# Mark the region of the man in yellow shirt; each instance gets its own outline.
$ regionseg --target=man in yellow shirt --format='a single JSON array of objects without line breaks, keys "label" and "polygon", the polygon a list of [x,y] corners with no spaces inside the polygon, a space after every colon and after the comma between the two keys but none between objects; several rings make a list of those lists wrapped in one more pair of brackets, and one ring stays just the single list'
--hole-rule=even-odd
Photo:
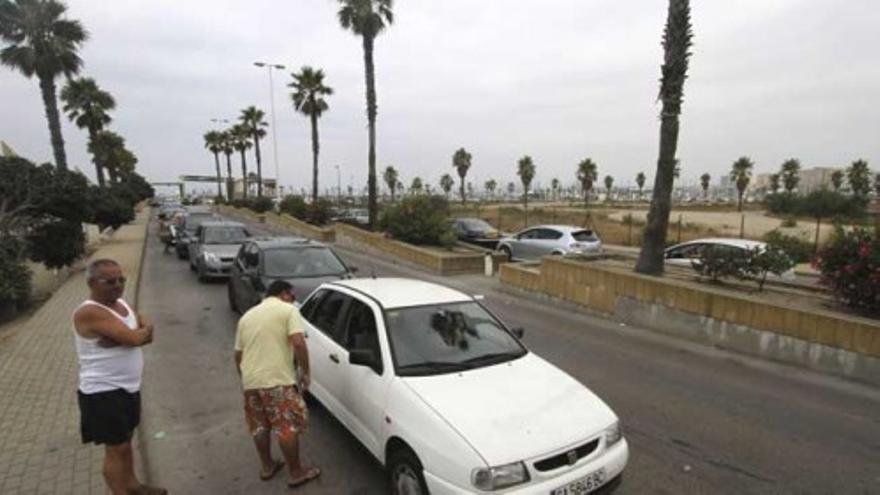
[{"label": "man in yellow shirt", "polygon": [[244,314],[239,321],[235,339],[235,362],[242,380],[246,421],[259,455],[262,466],[260,477],[264,481],[270,479],[283,468],[284,462],[273,460],[271,453],[270,432],[275,434],[288,466],[290,487],[300,486],[316,478],[320,473],[319,468],[303,466],[299,457],[299,438],[307,429],[308,413],[303,397],[309,386],[309,361],[300,313],[293,304],[294,296],[292,284],[282,281],[274,281],[269,286],[264,300]]}]

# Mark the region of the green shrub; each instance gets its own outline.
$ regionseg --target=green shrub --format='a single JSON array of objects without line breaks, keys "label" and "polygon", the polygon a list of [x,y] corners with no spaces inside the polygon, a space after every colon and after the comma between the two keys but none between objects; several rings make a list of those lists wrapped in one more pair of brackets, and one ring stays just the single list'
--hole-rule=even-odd
[{"label": "green shrub", "polygon": [[747,269],[747,275],[758,283],[759,290],[762,290],[768,274],[781,275],[794,267],[794,262],[785,251],[774,245],[768,244],[767,248],[763,250],[755,249],[749,253],[749,263]]},{"label": "green shrub", "polygon": [[880,309],[880,243],[875,233],[865,229],[856,229],[847,233],[841,228],[837,228],[828,246],[819,252],[815,263],[822,275],[821,282],[832,289],[840,301],[849,306],[877,313]]},{"label": "green shrub", "polygon": [[286,195],[279,204],[279,208],[281,212],[292,216],[299,219],[306,220],[307,205],[302,197],[298,195]]},{"label": "green shrub", "polygon": [[27,249],[29,258],[36,262],[41,262],[49,268],[60,268],[71,264],[82,256],[85,251],[85,236],[81,223],[64,220],[50,220],[32,227],[27,236]]},{"label": "green shrub", "polygon": [[263,196],[264,197],[259,197],[253,198],[248,206],[254,212],[262,214],[267,212],[273,210],[274,205],[271,198]]},{"label": "green shrub", "polygon": [[766,208],[772,213],[778,215],[793,215],[799,212],[800,206],[799,197],[792,193],[776,193],[767,196],[764,201]]},{"label": "green shrub", "polygon": [[213,200],[215,205],[222,205],[226,204],[226,201],[224,196],[220,195],[216,195]]},{"label": "green shrub", "polygon": [[332,202],[322,198],[318,198],[316,201],[308,205],[307,216],[307,221],[314,225],[325,225],[329,222],[332,215]]},{"label": "green shrub", "polygon": [[765,250],[758,248],[746,250],[724,246],[713,246],[703,251],[699,260],[692,263],[694,268],[701,276],[705,276],[716,282],[723,278],[735,278],[741,280],[754,280],[758,285],[759,290],[762,290],[768,274],[780,275],[789,270],[795,265],[792,260],[783,250],[769,244]]},{"label": "green shrub", "polygon": [[129,197],[117,189],[111,188],[101,188],[97,186],[92,186],[89,190],[88,195],[91,215],[88,222],[96,224],[102,229],[109,227],[117,228],[120,226],[133,221],[135,217],[134,206]]},{"label": "green shrub", "polygon": [[792,216],[788,216],[790,217],[785,217],[781,223],[781,227],[786,228],[792,228],[797,227],[797,222],[796,217]]},{"label": "green shrub", "polygon": [[784,252],[796,263],[803,263],[811,261],[813,257],[814,248],[812,243],[800,237],[792,235],[787,235],[775,229],[763,235],[763,241],[769,245],[779,248]]},{"label": "green shrub", "polygon": [[448,203],[443,197],[414,196],[405,198],[397,204],[390,206],[384,211],[380,221],[380,227],[399,240],[418,245],[431,245],[449,247],[455,243],[455,236],[447,220]]},{"label": "green shrub", "polygon": [[0,240],[0,318],[15,316],[15,312],[24,308],[30,299],[31,287],[31,274],[24,262],[23,255],[23,244],[17,239],[10,235],[1,235]]}]

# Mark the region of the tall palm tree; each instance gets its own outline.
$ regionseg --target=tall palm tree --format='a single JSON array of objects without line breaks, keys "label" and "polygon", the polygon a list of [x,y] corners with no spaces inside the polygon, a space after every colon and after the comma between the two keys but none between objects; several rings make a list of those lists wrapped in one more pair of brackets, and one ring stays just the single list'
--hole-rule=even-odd
[{"label": "tall palm tree", "polygon": [[454,153],[452,161],[453,163],[453,167],[455,167],[460,178],[460,191],[462,204],[466,204],[465,179],[468,171],[471,166],[472,155],[463,148],[461,148]]},{"label": "tall palm tree", "polygon": [[310,118],[313,159],[313,172],[312,191],[313,201],[317,200],[318,190],[318,160],[319,150],[318,127],[318,119],[329,107],[323,96],[333,95],[333,88],[324,85],[324,74],[322,70],[316,70],[308,66],[303,66],[299,73],[292,74],[294,81],[288,85],[296,91],[290,95],[296,110]]},{"label": "tall palm tree", "polygon": [[844,173],[842,170],[834,170],[831,175],[831,181],[832,187],[835,192],[839,192],[841,188],[843,183]]},{"label": "tall palm tree", "polygon": [[800,162],[796,159],[788,159],[781,165],[780,174],[783,186],[787,193],[791,193],[797,187],[799,180]]},{"label": "tall palm tree", "polygon": [[398,178],[398,173],[396,169],[392,166],[388,166],[383,173],[383,179],[390,191],[391,197],[391,201],[393,204],[395,197],[395,192],[397,188]]},{"label": "tall palm tree", "polygon": [[590,158],[586,158],[578,164],[577,177],[584,195],[584,199],[585,209],[588,208],[589,200],[589,194],[593,187],[594,182],[598,180],[598,171],[597,166]]},{"label": "tall palm tree", "polygon": [[[100,131],[112,121],[108,112],[114,109],[116,104],[114,99],[110,93],[101,89],[92,78],[78,78],[69,80],[61,92],[60,97],[63,103],[63,110],[74,124],[81,129],[87,129],[89,137],[89,142],[93,142]],[[93,159],[96,169],[96,175],[99,186],[104,187],[105,179],[103,166],[93,154]]]},{"label": "tall palm tree", "polygon": [[454,180],[450,174],[444,174],[440,179],[440,186],[444,193],[448,201],[449,195],[451,190],[454,185]]},{"label": "tall palm tree", "polygon": [[261,163],[260,140],[266,136],[266,132],[265,128],[269,126],[265,121],[265,112],[254,106],[250,106],[242,110],[239,118],[240,124],[249,131],[250,135],[255,151],[257,170],[256,178],[257,186],[257,193],[258,197],[262,197],[262,187],[263,181]]},{"label": "tall palm tree", "polygon": [[371,230],[375,227],[378,213],[375,160],[375,125],[377,110],[373,53],[375,38],[389,25],[393,23],[392,0],[338,0],[341,5],[338,15],[339,22],[344,29],[350,30],[356,35],[362,37],[365,67],[367,111],[369,132],[368,172],[368,191],[369,225]]},{"label": "tall palm tree", "polygon": [[118,182],[120,175],[120,150],[124,149],[125,143],[123,138],[116,133],[108,130],[102,130],[97,132],[94,139],[90,140],[88,146],[88,150],[108,173],[111,183]]},{"label": "tall palm tree", "polygon": [[638,187],[639,191],[639,200],[641,200],[643,192],[643,190],[646,180],[646,176],[643,172],[639,172],[636,177],[636,183]]},{"label": "tall palm tree", "polygon": [[742,211],[743,197],[746,190],[749,184],[754,164],[748,157],[743,156],[733,163],[729,178],[735,183],[738,194],[738,211]]},{"label": "tall palm tree", "polygon": [[684,84],[686,79],[693,34],[691,27],[690,4],[689,0],[668,0],[668,8],[666,24],[663,37],[664,61],[661,69],[662,75],[658,98],[662,103],[659,152],[652,200],[643,237],[643,243],[635,270],[641,273],[653,275],[662,275],[664,267],[664,252],[668,226],[677,150],[679,126]]},{"label": "tall palm tree", "polygon": [[781,179],[780,174],[776,173],[770,175],[770,182],[769,187],[770,191],[774,194],[778,192],[781,186]]},{"label": "tall palm tree", "polygon": [[422,194],[423,187],[423,183],[421,177],[415,177],[412,181],[410,188],[411,194],[416,195]]},{"label": "tall palm tree", "polygon": [[528,225],[528,194],[531,183],[535,175],[535,166],[531,157],[527,155],[519,159],[517,174],[520,178],[523,188],[523,195],[525,218],[526,225]]},{"label": "tall palm tree", "polygon": [[249,185],[246,158],[246,151],[252,147],[250,130],[240,124],[236,124],[229,130],[233,148],[240,153],[242,174],[242,191],[243,198],[247,198]]},{"label": "tall palm tree", "polygon": [[497,181],[493,179],[489,179],[491,180],[486,181],[484,185],[485,189],[489,192],[490,196],[494,199],[494,196],[495,190],[497,186]]},{"label": "tall palm tree", "polygon": [[859,159],[853,162],[846,172],[846,174],[851,190],[856,197],[863,198],[867,196],[871,189],[871,173],[867,161]]},{"label": "tall palm tree", "polygon": [[708,193],[711,180],[711,176],[707,173],[703,173],[700,178],[701,187],[703,191],[704,196],[704,200],[708,198]]},{"label": "tall palm tree", "polygon": [[552,197],[554,201],[557,199],[558,192],[560,187],[560,183],[559,179],[554,177],[551,181],[551,185]]},{"label": "tall palm tree", "polygon": [[230,201],[233,199],[234,187],[233,188],[234,181],[232,172],[231,157],[234,151],[234,140],[230,130],[226,130],[219,133],[220,148],[225,156],[226,160],[227,177],[226,182],[227,196],[227,200]]},{"label": "tall palm tree", "polygon": [[609,175],[606,175],[604,179],[604,184],[607,191],[607,200],[611,202],[611,196],[613,185],[614,180],[613,176]]},{"label": "tall palm tree", "polygon": [[37,75],[47,118],[56,165],[60,169],[66,169],[67,165],[59,113],[57,104],[55,79],[62,74],[68,77],[79,72],[82,62],[77,51],[88,36],[80,21],[65,18],[67,6],[55,0],[0,0],[0,38],[5,44],[0,53],[0,64],[21,72],[27,79]]},{"label": "tall palm tree", "polygon": [[223,137],[219,131],[213,131],[213,130],[204,134],[203,138],[205,147],[207,149],[213,154],[215,161],[215,165],[217,180],[217,196],[220,197],[223,195],[221,186],[222,180],[219,158],[219,154],[222,150],[223,142]]}]

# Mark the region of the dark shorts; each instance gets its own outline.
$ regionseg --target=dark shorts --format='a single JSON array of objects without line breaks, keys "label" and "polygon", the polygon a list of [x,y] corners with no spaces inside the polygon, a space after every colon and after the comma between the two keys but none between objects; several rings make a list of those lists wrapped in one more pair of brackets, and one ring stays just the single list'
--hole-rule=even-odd
[{"label": "dark shorts", "polygon": [[134,430],[140,422],[140,392],[130,393],[122,389],[118,389],[110,391],[87,395],[78,390],[78,399],[81,416],[81,436],[83,444],[92,442],[96,444],[119,445],[130,441]]}]

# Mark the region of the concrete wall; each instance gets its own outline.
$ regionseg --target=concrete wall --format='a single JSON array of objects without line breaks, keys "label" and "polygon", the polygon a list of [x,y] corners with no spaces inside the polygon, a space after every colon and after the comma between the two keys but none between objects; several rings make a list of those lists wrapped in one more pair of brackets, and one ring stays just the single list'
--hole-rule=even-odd
[{"label": "concrete wall", "polygon": [[692,283],[640,275],[624,269],[557,258],[545,258],[539,270],[508,264],[501,266],[501,281],[506,284],[576,303],[638,326],[732,350],[833,373],[880,385],[880,325],[877,321],[825,311],[777,305],[755,298]]}]

